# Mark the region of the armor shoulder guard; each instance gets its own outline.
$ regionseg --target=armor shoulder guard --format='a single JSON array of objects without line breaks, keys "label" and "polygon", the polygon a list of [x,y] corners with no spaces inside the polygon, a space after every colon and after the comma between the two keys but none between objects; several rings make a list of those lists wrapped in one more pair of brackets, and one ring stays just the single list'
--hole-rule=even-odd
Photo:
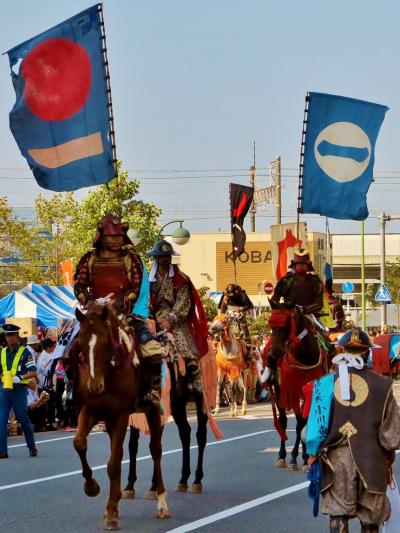
[{"label": "armor shoulder guard", "polygon": [[90,251],[85,253],[80,259],[76,267],[75,273],[74,276],[74,280],[76,280],[82,268],[88,268],[88,264],[90,260],[94,257],[96,251],[92,250]]}]

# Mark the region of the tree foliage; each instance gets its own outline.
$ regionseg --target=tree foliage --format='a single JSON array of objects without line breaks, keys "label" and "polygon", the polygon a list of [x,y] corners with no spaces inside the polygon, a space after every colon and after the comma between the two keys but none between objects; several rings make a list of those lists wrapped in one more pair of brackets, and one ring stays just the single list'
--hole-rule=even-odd
[{"label": "tree foliage", "polygon": [[247,318],[250,334],[251,336],[270,335],[271,333],[271,329],[268,324],[269,319],[270,315],[270,312],[265,311],[258,316],[254,318],[249,316]]},{"label": "tree foliage", "polygon": [[208,296],[210,289],[209,287],[204,286],[197,289],[204,308],[208,322],[212,322],[215,317],[218,313],[218,307],[216,303]]},{"label": "tree foliage", "polygon": [[35,200],[35,220],[31,221],[14,216],[6,197],[0,197],[0,256],[2,263],[0,270],[0,294],[3,295],[30,282],[38,283],[63,284],[59,269],[59,262],[72,258],[75,265],[81,256],[91,248],[96,229],[97,222],[107,213],[120,215],[123,221],[129,223],[130,227],[139,231],[141,240],[137,248],[142,257],[146,259],[145,252],[152,247],[157,239],[159,230],[157,218],[162,212],[154,204],[145,202],[136,198],[139,192],[140,180],[129,181],[127,171],[122,171],[120,162],[118,176],[107,185],[96,186],[80,203],[74,198],[73,193],[55,194],[50,198],[46,198],[41,195]]},{"label": "tree foliage", "polygon": [[[391,295],[392,299],[391,303],[396,304],[398,307],[400,304],[400,258],[396,258],[395,262],[386,264],[386,280],[385,284],[389,291]],[[379,302],[375,302],[375,296],[380,286],[379,282],[373,284],[369,284],[366,289],[366,299],[373,308],[377,307],[381,304]]]}]

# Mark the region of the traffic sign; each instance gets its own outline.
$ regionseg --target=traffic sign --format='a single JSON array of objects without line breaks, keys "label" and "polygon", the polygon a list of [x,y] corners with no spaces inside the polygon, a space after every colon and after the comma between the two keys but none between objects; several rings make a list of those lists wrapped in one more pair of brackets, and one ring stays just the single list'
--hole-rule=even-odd
[{"label": "traffic sign", "polygon": [[375,301],[377,302],[386,303],[390,303],[392,299],[391,295],[386,286],[384,283],[381,283],[380,287],[377,292],[375,296]]},{"label": "traffic sign", "polygon": [[345,300],[349,300],[347,301],[354,300],[355,296],[354,293],[343,293],[342,299]]},{"label": "traffic sign", "polygon": [[274,290],[274,287],[272,283],[268,282],[264,283],[264,290],[265,294],[269,296],[273,294]]},{"label": "traffic sign", "polygon": [[348,281],[347,281],[342,284],[342,289],[343,293],[352,293],[354,290],[354,285],[352,282]]}]

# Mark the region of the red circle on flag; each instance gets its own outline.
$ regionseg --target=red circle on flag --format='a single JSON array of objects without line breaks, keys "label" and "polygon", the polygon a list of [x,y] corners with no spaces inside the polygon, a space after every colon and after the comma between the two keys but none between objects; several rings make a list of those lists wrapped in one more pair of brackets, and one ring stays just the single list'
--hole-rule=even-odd
[{"label": "red circle on flag", "polygon": [[22,75],[25,81],[24,95],[27,105],[33,114],[44,120],[63,120],[77,113],[84,105],[89,95],[91,83],[91,64],[89,56],[84,47],[69,39],[60,38],[58,39],[49,39],[40,43],[29,52],[23,61],[21,68]]},{"label": "red circle on flag", "polygon": [[264,291],[267,296],[272,295],[274,291],[274,287],[273,284],[268,282],[264,284]]}]

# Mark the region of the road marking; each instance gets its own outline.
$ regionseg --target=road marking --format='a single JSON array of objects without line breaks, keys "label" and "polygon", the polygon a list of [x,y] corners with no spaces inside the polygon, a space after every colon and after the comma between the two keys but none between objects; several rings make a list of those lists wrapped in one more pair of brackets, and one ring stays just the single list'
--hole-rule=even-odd
[{"label": "road marking", "polygon": [[[49,481],[77,475],[81,475],[82,472],[80,468],[79,470],[77,470],[55,475],[43,477],[7,485],[0,486],[0,491],[2,491],[20,487]],[[219,445],[227,443],[268,433],[275,432],[275,429],[268,429],[230,438],[207,443],[207,447],[215,445]],[[162,455],[165,456],[177,453],[181,453],[182,449],[178,448],[172,450],[164,451]],[[94,471],[108,468],[106,464],[92,467],[93,472]],[[151,459],[151,455],[137,457],[137,461],[141,461]],[[129,463],[129,459],[121,461],[123,465]],[[197,445],[193,445],[189,448],[192,450],[197,449]],[[287,430],[291,432],[296,430]],[[50,439],[54,441],[59,439]],[[66,436],[61,438],[67,438]]]},{"label": "road marking", "polygon": [[[67,436],[50,439],[42,440],[35,443],[37,445],[45,443],[58,441],[70,439],[74,438],[75,434],[74,432],[74,435],[69,435]],[[8,448],[14,448],[26,446],[26,442],[20,444],[8,445]],[[90,433],[89,436],[100,435],[98,434],[103,434],[105,433],[101,431],[97,431],[97,432]]]},{"label": "road marking", "polygon": [[166,532],[167,533],[184,533],[193,531],[201,527],[203,527],[215,522],[219,521],[261,505],[299,491],[309,486],[309,481],[307,481],[300,483],[275,492],[255,499],[217,513],[208,516],[198,520],[188,523]]}]

